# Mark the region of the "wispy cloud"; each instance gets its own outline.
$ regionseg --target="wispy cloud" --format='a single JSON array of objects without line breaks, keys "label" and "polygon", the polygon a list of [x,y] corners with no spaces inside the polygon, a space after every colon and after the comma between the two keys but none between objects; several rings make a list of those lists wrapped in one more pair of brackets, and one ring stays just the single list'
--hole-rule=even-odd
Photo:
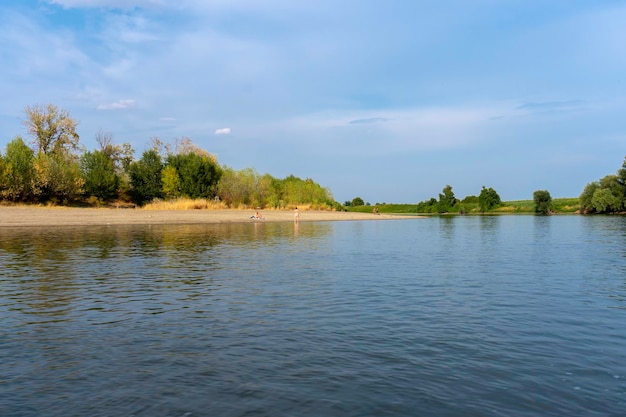
[{"label": "wispy cloud", "polygon": [[58,5],[65,8],[98,8],[102,7],[107,8],[114,8],[131,9],[135,7],[163,6],[164,1],[162,0],[48,0],[49,3]]},{"label": "wispy cloud", "polygon": [[231,132],[231,128],[222,128],[215,130],[215,135],[229,135]]},{"label": "wispy cloud", "polygon": [[379,123],[383,123],[389,121],[389,119],[382,117],[373,117],[371,118],[357,119],[349,121],[348,123],[351,124],[366,124]]},{"label": "wispy cloud", "polygon": [[98,105],[97,108],[99,110],[114,110],[130,108],[135,106],[136,102],[134,99],[122,99],[124,100],[119,100],[115,102],[102,104]]},{"label": "wispy cloud", "polygon": [[525,103],[521,105],[516,108],[518,110],[540,110],[544,111],[549,110],[566,110],[580,107],[584,102],[580,100],[569,100],[567,101],[555,101],[535,102],[531,102]]}]

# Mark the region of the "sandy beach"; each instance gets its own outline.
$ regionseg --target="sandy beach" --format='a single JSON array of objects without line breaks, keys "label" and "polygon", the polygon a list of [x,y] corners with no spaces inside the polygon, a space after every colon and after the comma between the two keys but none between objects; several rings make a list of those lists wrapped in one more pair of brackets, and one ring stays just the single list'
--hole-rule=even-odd
[{"label": "sandy beach", "polygon": [[[45,226],[111,225],[154,224],[197,224],[251,222],[294,222],[294,211],[286,211],[270,210],[259,212],[264,219],[256,220],[249,218],[254,214],[254,210],[230,210],[226,209],[210,210],[157,210],[102,208],[35,207],[21,206],[0,207],[0,227]],[[300,211],[299,222],[324,221],[386,220],[406,219],[406,217],[383,214],[338,212],[326,211]]]}]

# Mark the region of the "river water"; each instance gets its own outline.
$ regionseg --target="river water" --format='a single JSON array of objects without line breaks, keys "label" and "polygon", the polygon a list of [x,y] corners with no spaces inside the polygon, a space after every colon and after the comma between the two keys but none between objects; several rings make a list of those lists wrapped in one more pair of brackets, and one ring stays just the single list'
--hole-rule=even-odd
[{"label": "river water", "polygon": [[626,416],[626,217],[572,216],[470,216],[399,220],[288,224],[255,222],[250,224],[29,228],[0,228],[0,416],[601,416]]}]

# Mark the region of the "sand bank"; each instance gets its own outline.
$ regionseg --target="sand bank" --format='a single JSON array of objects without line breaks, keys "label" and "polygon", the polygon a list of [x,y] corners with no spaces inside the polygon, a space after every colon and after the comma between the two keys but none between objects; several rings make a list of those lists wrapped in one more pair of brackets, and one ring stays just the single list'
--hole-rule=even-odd
[{"label": "sand bank", "polygon": [[[18,206],[0,207],[0,227],[39,226],[121,225],[144,224],[197,224],[251,222],[255,221],[272,222],[294,222],[294,215],[293,211],[277,211],[273,210],[261,211],[262,220],[251,220],[254,210],[155,210],[133,209],[96,208],[38,207]],[[299,222],[324,221],[385,220],[404,219],[408,217],[383,214],[320,211],[300,211]]]}]

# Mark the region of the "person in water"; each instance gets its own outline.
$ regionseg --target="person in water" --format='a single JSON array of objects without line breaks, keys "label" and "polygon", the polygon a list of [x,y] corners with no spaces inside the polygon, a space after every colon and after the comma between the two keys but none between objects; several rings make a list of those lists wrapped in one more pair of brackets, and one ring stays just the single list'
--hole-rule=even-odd
[{"label": "person in water", "polygon": [[294,222],[299,222],[299,211],[297,207],[296,206],[294,213]]}]

